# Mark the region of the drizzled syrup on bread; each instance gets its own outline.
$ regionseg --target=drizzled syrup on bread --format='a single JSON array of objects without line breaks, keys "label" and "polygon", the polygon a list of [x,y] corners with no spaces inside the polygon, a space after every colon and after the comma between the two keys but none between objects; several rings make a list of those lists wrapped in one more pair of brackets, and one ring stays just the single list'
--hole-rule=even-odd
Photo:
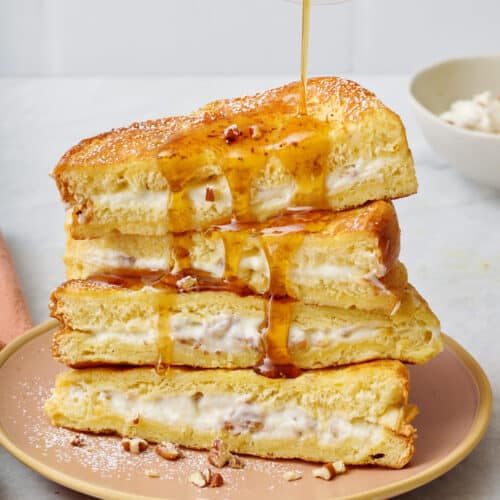
[{"label": "drizzled syrup on bread", "polygon": [[263,335],[262,341],[264,348],[264,354],[255,368],[256,372],[270,378],[293,378],[301,375],[301,370],[294,365],[288,350],[288,337],[292,311],[291,308],[293,301],[288,298],[278,298],[275,296],[270,296],[267,304],[265,321],[261,328]]},{"label": "drizzled syrup on bread", "polygon": [[[261,326],[263,356],[255,368],[258,373],[270,377],[296,377],[302,372],[293,365],[288,350],[288,333],[294,300],[286,296],[287,286],[288,267],[295,253],[301,245],[305,234],[310,231],[320,231],[332,222],[325,212],[295,212],[280,218],[278,226],[271,220],[259,225],[250,223],[244,224],[236,222],[217,228],[225,246],[225,269],[223,278],[215,278],[208,273],[192,268],[191,258],[192,242],[192,233],[176,233],[172,235],[173,239],[169,271],[156,271],[121,269],[116,269],[112,272],[91,276],[90,280],[120,288],[137,289],[147,286],[171,289],[173,293],[159,295],[160,309],[174,306],[177,294],[195,291],[226,291],[245,296],[254,293],[245,282],[237,277],[243,247],[251,235],[264,251],[270,268],[270,285],[266,296],[268,300],[264,322]],[[156,367],[161,373],[165,367],[169,365],[172,348],[167,321],[160,326],[159,347],[160,357]]]},{"label": "drizzled syrup on bread", "polygon": [[[265,318],[261,327],[263,355],[254,369],[257,373],[271,378],[296,377],[302,372],[292,362],[288,349],[288,336],[294,300],[287,297],[288,270],[291,260],[302,243],[306,232],[321,231],[330,221],[321,210],[328,208],[325,175],[330,145],[327,122],[307,116],[307,72],[310,14],[310,0],[303,0],[302,11],[301,68],[298,105],[298,116],[259,117],[250,113],[228,121],[218,120],[214,123],[207,119],[186,134],[179,133],[170,140],[167,147],[160,149],[159,157],[177,161],[176,169],[165,169],[171,194],[169,202],[170,217],[181,222],[181,227],[191,227],[191,204],[185,188],[191,180],[191,173],[196,162],[217,163],[211,156],[225,155],[223,171],[232,195],[232,223],[217,227],[224,244],[225,254],[223,278],[213,278],[209,274],[192,268],[191,255],[193,241],[191,232],[174,233],[169,272],[136,272],[126,269],[92,277],[91,279],[127,289],[146,285],[169,287],[177,293],[166,294],[164,306],[173,306],[178,293],[208,290],[225,291],[245,295],[253,293],[246,283],[237,278],[243,247],[251,234],[264,251],[269,267],[270,280]],[[256,171],[264,170],[271,154],[294,177],[296,184],[295,206],[310,206],[311,210],[298,212],[282,217],[279,226],[272,219],[263,224],[248,223],[252,218],[252,195],[249,187]],[[160,326],[158,372],[170,364],[172,345],[166,323]],[[221,138],[220,148],[210,151],[201,147],[207,138]],[[212,188],[207,188],[206,201],[215,201],[216,194]],[[186,149],[193,153],[185,157],[179,153]]]},{"label": "drizzled syrup on bread", "polygon": [[[255,221],[257,211],[253,201],[259,192],[266,189],[265,176],[275,176],[280,179],[276,183],[284,189],[292,184],[294,193],[289,204],[295,207],[309,206],[318,209],[329,209],[328,195],[325,179],[327,173],[331,151],[330,127],[327,121],[310,116],[266,114],[256,112],[201,124],[171,138],[160,151],[158,164],[170,188],[168,212],[170,231],[177,232],[192,228],[196,229],[192,223],[192,202],[187,193],[192,184],[210,184],[211,179],[221,176],[226,180],[232,196],[232,210],[231,217],[239,222]],[[222,194],[214,190],[208,192],[209,198],[218,199]],[[216,223],[230,223],[226,212]],[[210,137],[211,147],[206,146]]]},{"label": "drizzled syrup on bread", "polygon": [[[293,376],[299,373],[291,364],[287,346],[293,301],[287,297],[289,288],[288,281],[289,267],[307,235],[316,233],[325,236],[358,231],[379,234],[382,260],[389,271],[397,261],[399,246],[397,221],[392,204],[382,201],[377,201],[365,206],[345,212],[332,213],[327,211],[308,210],[293,212],[259,223],[245,223],[234,221],[230,224],[215,226],[204,232],[207,237],[222,240],[224,247],[224,272],[222,277],[215,277],[210,273],[195,268],[192,258],[194,245],[192,232],[172,233],[172,239],[168,271],[135,270],[127,268],[114,270],[106,274],[94,275],[91,280],[122,288],[136,289],[146,286],[172,289],[171,294],[159,294],[159,310],[174,307],[178,293],[188,293],[194,291],[227,291],[243,296],[254,294],[247,281],[239,278],[240,263],[244,250],[254,246],[264,253],[269,267],[269,287],[265,295],[268,300],[265,322],[261,325],[263,356],[255,370],[266,376]],[[160,326],[160,345],[161,361],[158,366],[168,365],[172,349],[167,318]]]}]

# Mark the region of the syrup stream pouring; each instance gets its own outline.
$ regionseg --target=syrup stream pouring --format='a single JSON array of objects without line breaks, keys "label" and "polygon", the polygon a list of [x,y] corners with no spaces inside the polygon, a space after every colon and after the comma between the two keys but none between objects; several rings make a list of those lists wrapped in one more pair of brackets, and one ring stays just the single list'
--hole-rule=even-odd
[{"label": "syrup stream pouring", "polygon": [[[310,9],[311,3],[314,5],[330,5],[344,3],[350,0],[302,0],[302,24],[301,47],[301,69],[300,74],[301,80],[299,102],[299,106],[298,111],[299,115],[306,115],[307,113],[306,95],[307,91],[307,73],[309,45],[310,19]],[[297,3],[301,0],[290,0],[295,3]]]}]

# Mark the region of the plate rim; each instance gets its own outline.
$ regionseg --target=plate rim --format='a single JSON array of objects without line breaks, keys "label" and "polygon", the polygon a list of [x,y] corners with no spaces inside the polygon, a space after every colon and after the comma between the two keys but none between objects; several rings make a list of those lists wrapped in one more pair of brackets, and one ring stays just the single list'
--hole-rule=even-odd
[{"label": "plate rim", "polygon": [[[478,389],[479,395],[479,403],[474,420],[465,438],[444,458],[429,468],[411,477],[358,494],[340,497],[345,500],[364,500],[382,498],[398,495],[410,491],[430,482],[450,470],[469,455],[477,445],[487,430],[492,412],[492,390],[486,374],[475,358],[456,341],[447,335],[443,334],[444,345],[451,349],[468,370]],[[113,500],[151,500],[159,497],[133,495],[109,488],[95,485],[59,471],[34,458],[11,441],[0,422],[0,444],[12,455],[28,467],[50,480],[76,491],[95,497]],[[0,352],[0,369],[7,360],[24,345],[33,339],[54,329],[58,324],[58,320],[49,320],[32,328],[5,346]]]}]

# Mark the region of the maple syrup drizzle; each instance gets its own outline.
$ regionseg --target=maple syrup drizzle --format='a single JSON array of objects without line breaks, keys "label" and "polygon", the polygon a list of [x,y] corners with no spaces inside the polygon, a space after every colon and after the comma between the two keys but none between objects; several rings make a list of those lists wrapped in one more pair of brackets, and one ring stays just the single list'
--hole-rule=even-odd
[{"label": "maple syrup drizzle", "polygon": [[264,322],[260,328],[262,336],[262,343],[264,350],[263,355],[254,369],[258,373],[269,378],[293,378],[301,375],[301,370],[294,365],[288,350],[288,343],[289,327],[291,323],[292,309],[293,301],[288,298],[278,298],[271,295],[267,301],[266,316]]},{"label": "maple syrup drizzle", "polygon": [[242,250],[247,240],[246,236],[246,232],[222,231],[219,233],[224,245],[224,271],[223,276],[227,279],[231,279],[231,277],[238,277]]},{"label": "maple syrup drizzle", "polygon": [[[171,361],[173,345],[170,332],[168,312],[174,309],[178,293],[207,290],[231,292],[243,296],[256,293],[238,276],[242,252],[249,248],[259,248],[263,250],[269,266],[269,288],[264,296],[267,300],[265,319],[261,327],[263,354],[255,369],[258,373],[270,377],[294,377],[300,375],[300,370],[294,366],[288,351],[288,334],[294,300],[289,298],[288,274],[290,265],[296,253],[303,243],[305,235],[312,232],[321,232],[332,223],[332,216],[328,212],[312,211],[308,212],[294,212],[260,223],[233,223],[215,227],[203,234],[207,238],[222,239],[224,246],[224,273],[222,278],[214,277],[210,273],[192,268],[191,254],[194,246],[192,232],[171,234],[171,250],[169,272],[127,269],[116,269],[112,272],[93,276],[89,280],[123,288],[137,289],[145,285],[169,289],[172,293],[158,294],[159,326],[157,371],[162,374]],[[339,226],[346,225],[340,213],[336,218]]]},{"label": "maple syrup drizzle", "polygon": [[191,254],[193,243],[192,237],[193,233],[191,232],[187,232],[183,233],[173,233],[169,268],[171,273],[175,274],[184,269],[188,269],[192,267],[191,262]]},{"label": "maple syrup drizzle", "polygon": [[235,158],[231,158],[228,162],[228,166],[226,169],[226,178],[232,194],[232,216],[239,221],[247,221],[251,219],[251,188],[253,169],[259,160],[258,158],[251,159],[251,164],[242,161],[243,153]]},{"label": "maple syrup drizzle", "polygon": [[[152,271],[144,269],[134,269],[125,268],[121,269],[115,269],[111,272],[102,273],[96,274],[88,278],[89,281],[99,284],[103,284],[126,289],[139,289],[144,286],[148,286],[155,287],[163,284],[165,277],[165,271]],[[155,367],[157,373],[163,374],[166,368],[171,364],[173,345],[170,333],[169,320],[169,315],[164,313],[171,310],[175,307],[176,298],[176,294],[172,293],[168,294],[158,294],[154,296],[155,304],[154,308],[157,312],[159,316],[157,345],[158,353],[158,358]]]},{"label": "maple syrup drizzle", "polygon": [[[227,181],[232,197],[232,212],[225,211],[215,223],[228,224],[233,218],[238,222],[247,222],[255,220],[255,196],[270,187],[266,177],[288,178],[294,185],[294,194],[289,203],[290,207],[307,206],[317,209],[329,208],[326,189],[325,177],[331,163],[329,159],[332,147],[329,123],[312,115],[276,111],[256,112],[220,120],[216,123],[201,123],[187,134],[172,138],[162,151],[161,162],[166,162],[165,167],[161,167],[169,184],[171,193],[169,201],[167,230],[174,233],[198,229],[192,217],[194,207],[187,193],[193,181],[209,183],[212,176],[222,177]],[[227,128],[239,131],[229,143],[224,138]]]},{"label": "maple syrup drizzle", "polygon": [[170,329],[170,323],[171,311],[174,310],[177,299],[177,295],[172,293],[173,294],[157,294],[158,328],[158,337],[157,341],[158,357],[155,367],[156,372],[160,375],[164,374],[166,370],[171,365],[173,357],[173,341]]},{"label": "maple syrup drizzle", "polygon": [[307,77],[308,55],[309,42],[310,20],[310,0],[303,0],[302,5],[302,25],[301,48],[301,80],[299,102],[299,115],[307,115]]},{"label": "maple syrup drizzle", "polygon": [[[154,272],[124,269],[92,276],[88,280],[121,288],[139,289],[144,285],[167,289],[171,293],[159,294],[157,308],[159,315],[158,359],[155,368],[158,374],[162,375],[171,363],[173,345],[169,327],[170,316],[168,312],[174,309],[178,293],[209,290],[216,291],[227,291],[243,296],[254,294],[239,278],[229,279],[213,278],[205,273],[189,269],[175,275],[167,272]],[[255,368],[258,373],[271,378],[283,377],[292,378],[298,376],[302,371],[294,366],[288,351],[288,336],[293,300],[286,297],[278,297],[266,295],[267,299],[265,319],[261,327],[263,354]],[[183,277],[196,280],[186,291],[182,284]]]},{"label": "maple syrup drizzle", "polygon": [[[159,375],[163,375],[172,362],[173,346],[173,342],[170,330],[170,316],[169,312],[174,309],[177,299],[177,294],[158,294],[160,298],[158,300],[158,311],[159,317],[157,349],[158,347],[158,359],[155,367],[156,371]],[[172,236],[172,243],[170,249],[169,269],[171,274],[180,269],[191,268],[191,257],[192,233],[174,233]],[[170,200],[173,210],[183,210],[180,192],[174,192]],[[164,274],[161,281],[164,282]]]},{"label": "maple syrup drizzle", "polygon": [[[260,329],[262,336],[263,356],[255,368],[258,373],[271,378],[297,376],[302,372],[292,362],[288,349],[288,336],[291,320],[293,300],[287,298],[289,265],[295,253],[301,245],[306,231],[300,214],[292,219],[290,225],[274,228],[270,225],[251,224],[245,227],[240,225],[252,218],[251,194],[252,178],[255,172],[264,170],[270,158],[276,157],[298,184],[294,201],[295,206],[310,206],[320,210],[328,207],[325,178],[327,159],[331,147],[326,123],[307,117],[307,73],[310,15],[310,0],[303,0],[302,13],[301,76],[298,117],[280,118],[285,122],[262,132],[263,126],[256,117],[241,118],[237,123],[227,123],[208,131],[205,127],[200,127],[198,134],[202,140],[197,139],[196,133],[183,141],[194,150],[193,158],[182,157],[177,160],[177,169],[167,169],[170,192],[168,219],[176,221],[169,229],[173,232],[169,272],[130,277],[113,275],[94,277],[117,286],[136,287],[138,283],[169,287],[178,292],[209,290],[229,291],[243,295],[254,293],[239,277],[241,255],[252,236],[256,235],[259,243],[266,256],[270,268],[265,320]],[[225,227],[220,225],[216,234],[224,243],[224,275],[218,279],[192,268],[191,255],[193,244],[191,232],[175,232],[192,226],[192,201],[188,199],[186,187],[194,170],[192,164],[202,158],[208,163],[221,164],[232,195],[232,210],[233,222]],[[171,361],[172,347],[168,315],[161,313],[175,306],[176,293],[165,294],[158,305],[160,315],[157,369],[161,374]],[[223,161],[210,158],[198,146],[206,137],[221,136],[229,149],[223,155]],[[189,291],[182,288],[183,277],[192,279]]]}]

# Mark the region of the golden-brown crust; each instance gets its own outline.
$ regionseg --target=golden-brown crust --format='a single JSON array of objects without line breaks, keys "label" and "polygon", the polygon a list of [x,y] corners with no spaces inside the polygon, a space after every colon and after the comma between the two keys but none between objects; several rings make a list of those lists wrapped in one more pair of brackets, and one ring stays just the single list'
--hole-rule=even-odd
[{"label": "golden-brown crust", "polygon": [[51,353],[54,359],[58,361],[62,361],[62,358],[60,346],[60,342],[62,335],[63,335],[71,331],[72,330],[68,328],[60,327],[55,333],[52,340],[51,347]]},{"label": "golden-brown crust", "polygon": [[63,324],[71,325],[66,318],[61,312],[63,309],[62,305],[64,300],[63,296],[66,291],[71,291],[75,292],[82,291],[99,291],[105,289],[119,288],[108,283],[89,279],[85,280],[75,280],[66,281],[53,290],[50,296],[48,307],[49,309],[49,315],[53,318],[58,320]]},{"label": "golden-brown crust", "polygon": [[[361,115],[369,110],[382,105],[374,94],[353,81],[337,77],[317,77],[308,79],[307,112],[314,114],[326,104],[331,104],[335,107],[335,111],[342,114],[343,119],[354,121],[360,119]],[[272,114],[276,113],[297,114],[300,88],[300,82],[293,82],[284,86],[258,93],[254,95],[231,99],[218,100],[208,104],[197,111],[195,115],[202,116],[204,120],[214,121],[223,117],[232,117],[236,115],[257,113]],[[329,110],[325,117],[336,118],[334,110]]]},{"label": "golden-brown crust", "polygon": [[[398,261],[396,261],[395,265],[391,267],[385,276],[380,279],[381,284],[382,283],[386,290],[390,290],[395,296],[399,296],[400,299],[404,292],[407,287],[408,281],[408,277],[406,267]],[[384,295],[384,290],[380,288],[379,292]]]},{"label": "golden-brown crust", "polygon": [[[102,367],[103,365],[110,364],[102,360],[96,361],[80,361],[72,362],[66,358],[61,349],[61,343],[64,339],[65,335],[69,335],[74,331],[70,328],[62,326],[54,333],[51,345],[51,353],[54,359],[60,362],[65,364],[69,367],[74,369],[78,369]],[[121,363],[119,364],[122,366],[125,364]]]},{"label": "golden-brown crust", "polygon": [[[231,189],[237,189],[238,177],[247,177],[255,168],[243,172],[243,164],[238,161],[249,155],[253,157],[252,164],[261,164],[270,151],[285,150],[296,143],[294,137],[305,135],[326,138],[331,127],[341,128],[350,121],[355,122],[365,119],[367,114],[381,111],[401,129],[403,149],[407,148],[403,128],[398,117],[377,100],[373,94],[354,82],[334,77],[310,79],[308,86],[308,116],[297,116],[298,86],[297,82],[251,96],[229,100],[215,101],[189,116],[180,116],[132,124],[82,141],[67,152],[55,168],[53,174],[64,202],[75,203],[75,195],[69,187],[65,173],[67,169],[108,167],[129,164],[155,164],[164,174],[172,191],[177,192],[202,173],[192,166],[198,162],[199,167],[215,162],[220,155],[232,159]],[[226,130],[233,126],[238,127],[237,149],[225,136]],[[254,126],[258,128],[260,137],[255,137],[252,131]]]},{"label": "golden-brown crust", "polygon": [[369,204],[369,217],[364,218],[366,226],[362,228],[373,234],[377,235],[379,243],[380,252],[386,269],[390,270],[398,261],[400,250],[400,229],[396,213],[393,204],[381,201]]},{"label": "golden-brown crust", "polygon": [[[253,115],[263,121],[273,116],[280,115],[296,116],[299,92],[299,82],[293,82],[287,85],[255,94],[251,96],[215,101],[201,108],[189,116],[179,116],[134,123],[127,127],[114,129],[91,138],[85,139],[65,153],[55,168],[53,174],[57,181],[60,173],[67,167],[84,165],[97,167],[129,161],[156,158],[160,152],[169,142],[177,139],[187,130],[190,134],[194,128],[223,120],[230,120],[237,116],[249,116]],[[340,118],[352,121],[360,120],[364,114],[376,108],[385,108],[375,95],[355,82],[337,77],[317,77],[308,80],[308,111],[313,115],[322,110],[324,120],[334,120]]]},{"label": "golden-brown crust", "polygon": [[[65,319],[58,314],[61,309],[59,301],[63,300],[61,296],[68,292],[102,291],[109,290],[139,290],[147,286],[160,290],[165,294],[172,294],[181,293],[185,294],[209,291],[215,291],[221,293],[234,293],[241,296],[248,296],[263,297],[254,293],[243,284],[228,282],[217,278],[208,280],[204,283],[203,278],[199,279],[197,285],[188,291],[179,289],[172,285],[177,279],[175,275],[162,272],[151,272],[151,276],[140,274],[145,271],[141,271],[136,275],[118,275],[110,274],[96,275],[86,279],[72,279],[63,283],[51,293],[49,304],[50,316],[64,323]],[[407,286],[407,272],[405,266],[399,262],[381,279],[379,283],[401,296]],[[284,301],[297,302],[289,297],[282,297]]]},{"label": "golden-brown crust", "polygon": [[[289,233],[295,232],[318,233],[325,237],[329,237],[344,233],[359,231],[364,231],[381,238],[381,246],[385,247],[388,239],[399,251],[399,241],[400,231],[397,217],[392,201],[379,200],[367,203],[363,206],[338,212],[323,210],[288,212],[278,216],[272,217],[261,223],[244,223],[221,226],[214,226],[222,229],[237,230],[251,229],[253,233],[271,232],[276,233],[284,232]],[[391,256],[395,250],[391,250]]]},{"label": "golden-brown crust", "polygon": [[[63,200],[75,209],[70,230],[74,239],[88,239],[118,232],[124,234],[161,235],[171,232],[201,231],[219,223],[263,221],[293,208],[327,209],[337,211],[362,205],[370,200],[393,199],[414,193],[418,187],[402,121],[370,92],[353,82],[333,77],[310,79],[308,87],[308,115],[298,115],[298,82],[248,97],[214,102],[190,115],[139,123],[85,140],[64,155],[53,173]],[[212,189],[212,199],[201,199],[203,186]],[[284,196],[277,197],[272,193],[282,191]]]},{"label": "golden-brown crust", "polygon": [[[334,442],[327,443],[312,435],[311,439],[295,448],[295,438],[266,441],[263,446],[255,446],[259,440],[253,440],[252,431],[235,433],[224,426],[214,428],[210,435],[200,434],[192,422],[188,421],[185,426],[171,425],[166,421],[143,418],[133,430],[148,441],[157,442],[167,439],[189,447],[205,449],[213,442],[212,434],[218,434],[234,452],[245,453],[261,456],[269,456],[271,452],[277,457],[303,459],[313,461],[332,461],[336,455],[348,464],[373,464],[398,468],[404,466],[413,454],[415,434],[409,423],[412,413],[408,407],[407,370],[397,361],[376,361],[338,369],[309,371],[295,379],[266,379],[249,370],[195,370],[183,368],[172,368],[159,375],[157,370],[146,368],[105,368],[64,372],[58,377],[53,395],[46,403],[45,410],[53,424],[95,432],[113,430],[126,437],[131,432],[128,413],[118,412],[103,399],[95,397],[99,392],[112,390],[121,397],[126,395],[137,400],[157,401],[164,397],[200,394],[200,398],[223,395],[251,397],[252,404],[270,410],[296,405],[312,418],[323,421],[337,415],[353,423],[366,422],[378,426],[380,434],[373,442],[368,441],[361,456],[350,454],[350,445],[343,446]],[[65,396],[75,387],[85,387],[78,402]]]},{"label": "golden-brown crust", "polygon": [[396,212],[391,201],[380,200],[369,202],[361,207],[339,212],[324,211],[296,212],[289,213],[268,219],[267,221],[259,224],[252,223],[247,225],[245,224],[233,225],[233,229],[244,229],[248,226],[257,234],[271,231],[275,233],[285,232],[289,233],[294,232],[314,233],[319,236],[326,238],[341,234],[361,231],[368,233],[378,240],[383,263],[388,271],[397,263],[400,251],[400,229]]}]

